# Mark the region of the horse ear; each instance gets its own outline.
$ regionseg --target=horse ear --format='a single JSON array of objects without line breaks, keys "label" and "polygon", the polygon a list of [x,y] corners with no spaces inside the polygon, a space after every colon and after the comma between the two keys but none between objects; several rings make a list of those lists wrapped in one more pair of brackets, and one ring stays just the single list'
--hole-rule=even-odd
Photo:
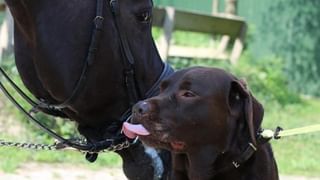
[{"label": "horse ear", "polygon": [[248,128],[251,140],[254,145],[256,145],[256,134],[262,122],[263,118],[264,111],[263,107],[250,92],[247,87],[246,83],[242,80],[235,80],[231,82],[231,86],[230,88],[228,101],[229,101],[230,110],[231,114],[234,114],[239,111],[244,111],[244,116],[246,124]]}]

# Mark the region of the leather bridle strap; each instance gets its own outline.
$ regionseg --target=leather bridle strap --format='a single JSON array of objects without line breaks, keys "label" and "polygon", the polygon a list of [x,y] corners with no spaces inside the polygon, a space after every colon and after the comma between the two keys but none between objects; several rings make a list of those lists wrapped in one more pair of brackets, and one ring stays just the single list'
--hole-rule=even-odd
[{"label": "leather bridle strap", "polygon": [[88,68],[93,62],[96,58],[97,50],[98,50],[98,46],[100,42],[103,28],[104,14],[103,15],[104,5],[104,0],[97,0],[96,11],[96,16],[94,19],[94,26],[93,31],[91,37],[90,45],[88,51],[88,53],[81,72],[80,77],[76,83],[70,96],[65,100],[61,103],[57,104],[51,104],[44,102],[39,104],[40,109],[41,108],[52,109],[62,109],[67,107],[69,103],[73,100],[82,88],[84,86],[87,74]]},{"label": "leather bridle strap", "polygon": [[129,103],[130,107],[134,105],[141,97],[141,94],[138,89],[136,83],[135,75],[134,66],[135,61],[129,46],[129,44],[127,40],[125,32],[122,31],[120,17],[120,9],[119,5],[118,0],[110,0],[110,6],[114,21],[116,29],[117,30],[120,43],[120,47],[124,68],[125,84],[127,91],[127,92],[129,99]]}]

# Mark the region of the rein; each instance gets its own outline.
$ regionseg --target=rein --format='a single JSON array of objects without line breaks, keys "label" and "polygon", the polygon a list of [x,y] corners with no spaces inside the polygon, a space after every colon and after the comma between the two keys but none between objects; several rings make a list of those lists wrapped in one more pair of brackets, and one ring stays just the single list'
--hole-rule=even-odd
[{"label": "rein", "polygon": [[[26,95],[10,78],[0,66],[0,71],[3,76],[22,98],[26,101],[33,107],[32,111],[46,110],[50,114],[63,114],[62,109],[67,108],[71,101],[75,99],[84,85],[88,71],[88,69],[95,59],[103,28],[104,14],[104,0],[97,0],[96,15],[94,19],[94,28],[91,37],[90,47],[89,47],[87,56],[79,78],[70,96],[61,103],[57,104],[51,104],[41,99],[36,102]],[[119,131],[114,138],[91,143],[87,141],[78,142],[69,140],[64,138],[44,125],[30,114],[26,109],[22,107],[8,91],[2,82],[0,80],[0,87],[4,93],[13,104],[36,125],[52,137],[59,141],[59,146],[64,148],[68,147],[73,148],[86,153],[87,160],[91,162],[95,161],[99,152],[112,149],[119,150],[126,148],[137,141],[131,142],[123,135]],[[117,0],[110,0],[110,5],[117,32],[119,37],[121,52],[124,68],[125,84],[129,98],[129,105],[130,107],[135,104],[138,100],[142,98],[137,88],[134,69],[134,59],[129,47],[127,39],[125,35],[121,30],[121,26],[119,16],[119,6]],[[150,97],[158,93],[158,88],[161,81],[164,78],[173,73],[173,69],[166,63],[160,76],[156,82],[146,94],[144,98]],[[0,141],[0,146],[14,146],[15,143],[17,147],[26,147],[20,143],[16,143]],[[131,108],[124,113],[120,119],[122,123],[128,119],[131,113]],[[53,149],[60,149],[54,147],[49,145]],[[36,145],[31,144],[32,147]]]}]

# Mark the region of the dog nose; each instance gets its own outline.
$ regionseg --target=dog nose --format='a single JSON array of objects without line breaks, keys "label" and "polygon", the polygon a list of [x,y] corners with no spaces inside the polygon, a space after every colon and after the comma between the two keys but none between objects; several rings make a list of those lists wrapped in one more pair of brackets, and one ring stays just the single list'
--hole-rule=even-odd
[{"label": "dog nose", "polygon": [[148,102],[144,101],[141,101],[139,102],[133,106],[133,111],[132,109],[133,113],[134,113],[142,115],[148,113],[150,110],[150,104]]}]

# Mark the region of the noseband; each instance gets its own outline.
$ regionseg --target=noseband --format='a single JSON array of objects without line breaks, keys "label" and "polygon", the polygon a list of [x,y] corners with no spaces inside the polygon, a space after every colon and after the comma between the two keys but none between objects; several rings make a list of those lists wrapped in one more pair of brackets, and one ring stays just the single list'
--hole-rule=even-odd
[{"label": "noseband", "polygon": [[[0,71],[18,93],[28,102],[33,106],[33,110],[45,110],[50,114],[63,114],[62,110],[68,107],[72,101],[76,98],[83,87],[88,73],[88,69],[93,63],[95,61],[98,48],[100,41],[103,28],[104,14],[104,5],[105,0],[97,0],[96,13],[94,20],[94,26],[88,51],[80,76],[69,97],[62,102],[57,104],[53,104],[41,99],[36,102],[26,95],[8,76],[0,66]],[[134,64],[135,62],[126,37],[121,27],[119,13],[120,13],[118,0],[110,0],[109,2],[113,18],[118,35],[124,68],[125,86],[128,94],[130,107],[140,99],[150,97],[158,93],[158,88],[160,81],[173,72],[173,70],[170,66],[166,64],[162,73],[157,81],[143,97],[137,88],[134,69]],[[56,139],[62,144],[83,151],[87,152],[87,154],[96,154],[112,145],[126,141],[126,139],[121,133],[113,139],[109,139],[96,142],[88,142],[85,144],[74,142],[64,138],[45,126],[22,107],[10,94],[0,80],[0,87],[7,96],[28,118],[51,136]],[[130,109],[125,112],[120,119],[123,123],[130,115]]]}]

